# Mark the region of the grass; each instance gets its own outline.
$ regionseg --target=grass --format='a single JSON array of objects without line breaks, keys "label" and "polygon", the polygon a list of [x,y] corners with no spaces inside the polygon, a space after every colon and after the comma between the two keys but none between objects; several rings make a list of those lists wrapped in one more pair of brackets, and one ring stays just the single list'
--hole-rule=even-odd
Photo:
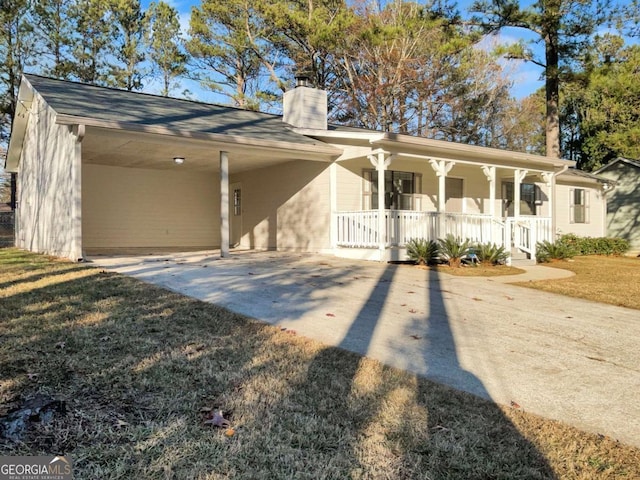
[{"label": "grass", "polygon": [[[640,478],[640,450],[509,407],[502,407],[348,352],[309,340],[216,307],[119,275],[9,249],[0,249],[0,416],[23,398],[40,392],[53,395],[66,402],[66,411],[47,425],[33,424],[20,444],[0,439],[1,455],[71,454],[77,478],[272,479],[411,479],[623,479]],[[234,436],[202,423],[206,410],[220,408],[236,430]]]},{"label": "grass", "polygon": [[636,309],[640,309],[640,258],[634,257],[594,256],[580,256],[568,261],[560,261],[544,264],[556,268],[560,268],[574,272],[575,276],[561,280],[518,283],[516,284],[545,291]]}]

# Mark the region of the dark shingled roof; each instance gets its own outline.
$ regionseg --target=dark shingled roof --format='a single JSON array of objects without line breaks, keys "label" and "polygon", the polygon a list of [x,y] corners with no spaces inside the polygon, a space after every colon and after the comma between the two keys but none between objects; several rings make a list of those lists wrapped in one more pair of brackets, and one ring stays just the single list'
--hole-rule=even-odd
[{"label": "dark shingled roof", "polygon": [[165,97],[48,78],[27,74],[26,78],[36,90],[57,113],[73,116],[85,117],[107,121],[147,126],[159,126],[174,130],[187,132],[235,135],[261,140],[268,140],[310,145],[318,145],[323,143],[293,132],[280,116],[187,100]]},{"label": "dark shingled roof", "polygon": [[565,175],[584,178],[601,182],[612,183],[610,179],[574,168],[570,168],[561,174],[564,176]]}]

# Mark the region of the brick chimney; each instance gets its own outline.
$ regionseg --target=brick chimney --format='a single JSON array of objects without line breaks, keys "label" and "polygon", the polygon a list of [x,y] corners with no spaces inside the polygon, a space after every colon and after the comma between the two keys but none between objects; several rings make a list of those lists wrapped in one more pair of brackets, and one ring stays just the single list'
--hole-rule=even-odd
[{"label": "brick chimney", "polygon": [[285,92],[283,98],[283,121],[297,128],[303,128],[327,130],[327,115],[328,111],[327,102],[327,93],[323,90],[311,87],[309,78],[304,76],[298,76],[296,79],[296,85],[294,89]]}]

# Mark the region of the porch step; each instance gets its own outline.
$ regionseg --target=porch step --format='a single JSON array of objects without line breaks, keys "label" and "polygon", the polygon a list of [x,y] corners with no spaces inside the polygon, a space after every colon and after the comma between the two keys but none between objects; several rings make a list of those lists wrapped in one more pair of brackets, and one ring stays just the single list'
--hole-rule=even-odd
[{"label": "porch step", "polygon": [[521,251],[516,249],[512,249],[511,254],[511,265],[516,267],[519,266],[525,266],[536,265],[536,258],[530,259],[527,253]]}]

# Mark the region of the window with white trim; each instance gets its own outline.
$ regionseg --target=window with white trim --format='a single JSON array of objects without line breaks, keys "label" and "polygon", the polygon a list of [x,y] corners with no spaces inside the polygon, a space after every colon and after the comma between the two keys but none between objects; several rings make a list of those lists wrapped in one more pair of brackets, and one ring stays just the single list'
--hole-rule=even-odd
[{"label": "window with white trim", "polygon": [[[385,209],[400,210],[421,210],[420,197],[417,195],[422,193],[422,175],[419,173],[385,170]],[[363,204],[364,209],[378,209],[378,170],[368,169],[363,171],[363,177],[364,181],[363,190]]]},{"label": "window with white trim", "polygon": [[589,190],[578,188],[572,188],[570,191],[570,223],[589,223]]}]

